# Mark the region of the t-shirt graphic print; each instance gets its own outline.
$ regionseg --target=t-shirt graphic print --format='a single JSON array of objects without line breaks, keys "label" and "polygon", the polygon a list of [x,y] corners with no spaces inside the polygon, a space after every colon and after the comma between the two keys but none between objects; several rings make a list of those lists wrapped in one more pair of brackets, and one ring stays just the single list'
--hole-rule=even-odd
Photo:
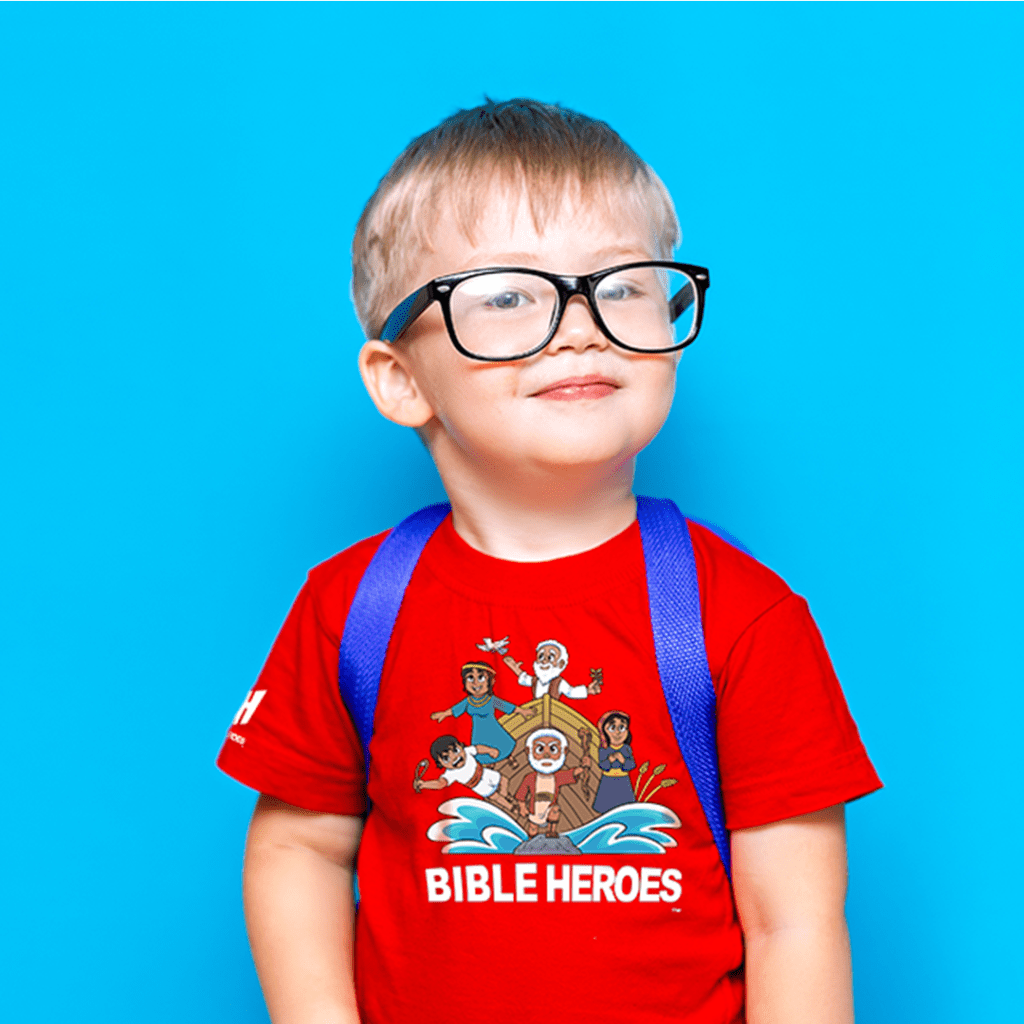
[{"label": "t-shirt graphic print", "polygon": [[[652,798],[680,780],[664,775],[667,763],[652,766],[649,760],[637,768],[632,749],[631,714],[619,709],[606,710],[595,724],[579,710],[585,697],[603,692],[603,667],[589,667],[589,684],[572,686],[563,679],[570,653],[559,640],[545,639],[536,644],[532,677],[508,652],[510,636],[496,642],[487,636],[475,645],[482,651],[495,654],[530,691],[519,707],[494,696],[498,667],[478,658],[461,666],[461,681],[467,695],[450,708],[431,714],[436,722],[471,714],[470,741],[448,732],[432,741],[429,756],[416,764],[413,786],[416,792],[465,787],[437,808],[444,817],[431,825],[427,837],[444,844],[442,853],[528,856],[600,854],[659,854],[676,843],[667,830],[681,827],[676,813]],[[674,902],[680,895],[678,870],[668,869],[668,888],[659,895],[661,868],[646,868],[642,892],[635,867],[627,866],[618,872],[606,866],[574,864],[571,871],[576,899],[616,900],[613,886],[618,883],[619,899]],[[463,900],[461,867],[426,869],[429,901]],[[431,761],[441,774],[434,780],[424,778]],[[481,755],[493,758],[494,768],[485,768],[477,761]]]},{"label": "t-shirt graphic print", "polygon": [[[337,685],[338,646],[352,595],[381,537],[362,542],[314,570],[285,623],[255,689],[265,693],[246,721],[233,723],[219,762],[231,775],[266,793],[317,812],[367,815],[358,864],[362,900],[357,918],[356,981],[362,1019],[366,1022],[563,1019],[621,1023],[652,1024],[683,1019],[700,1024],[734,1024],[743,1018],[743,944],[729,883],[675,738],[657,671],[639,529],[635,525],[593,551],[543,564],[508,563],[479,553],[459,539],[448,519],[427,544],[407,590],[385,660],[370,749],[370,773]],[[726,822],[731,829],[755,826],[854,799],[878,786],[807,606],[770,571],[695,525],[693,532],[708,658],[717,698],[719,751]]]}]

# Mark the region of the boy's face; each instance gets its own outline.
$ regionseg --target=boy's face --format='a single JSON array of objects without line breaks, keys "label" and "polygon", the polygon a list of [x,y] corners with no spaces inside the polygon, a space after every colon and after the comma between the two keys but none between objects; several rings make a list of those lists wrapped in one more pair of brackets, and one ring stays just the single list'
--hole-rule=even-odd
[{"label": "boy's face", "polygon": [[[549,470],[589,467],[600,470],[628,468],[631,459],[652,440],[668,414],[673,394],[678,353],[639,355],[617,348],[598,328],[583,297],[575,297],[569,302],[557,334],[541,353],[513,363],[485,363],[465,357],[452,346],[437,303],[420,316],[395,347],[395,357],[411,375],[424,404],[412,415],[391,417],[419,429],[442,473],[460,460],[486,466],[502,478],[523,481],[530,469]],[[402,296],[436,276],[487,266],[521,266],[577,276],[625,262],[655,258],[651,228],[628,196],[612,197],[608,209],[601,203],[580,204],[568,199],[541,235],[536,229],[523,197],[494,188],[470,242],[449,216],[441,215],[433,237],[434,251],[423,255],[413,278],[402,283]]]},{"label": "boy's face", "polygon": [[445,769],[452,770],[456,770],[462,767],[465,762],[465,756],[464,747],[459,743],[439,755],[440,760]]}]

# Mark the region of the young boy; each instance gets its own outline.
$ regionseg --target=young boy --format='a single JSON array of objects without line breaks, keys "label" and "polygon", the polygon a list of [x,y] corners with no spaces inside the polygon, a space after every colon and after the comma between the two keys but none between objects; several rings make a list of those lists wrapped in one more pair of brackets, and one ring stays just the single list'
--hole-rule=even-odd
[{"label": "young boy", "polygon": [[[848,939],[843,910],[846,880],[843,804],[879,787],[806,604],[774,574],[705,528],[691,524],[707,657],[717,697],[718,758],[733,861],[731,885],[676,741],[658,673],[632,482],[636,455],[653,439],[669,412],[680,351],[698,331],[706,271],[669,262],[679,234],[671,199],[657,177],[608,126],[566,109],[516,100],[461,112],[413,142],[395,163],[364,210],[353,245],[354,299],[368,338],[358,360],[365,385],[382,415],[417,431],[437,466],[453,511],[427,543],[404,596],[382,674],[366,780],[363,752],[338,686],[339,645],[353,595],[383,535],[364,540],[312,570],[221,753],[220,767],[262,793],[252,819],[245,861],[245,902],[253,954],[274,1024],[588,1021],[639,1024],[848,1024],[853,1020]],[[539,729],[559,735],[559,763],[575,780],[546,794],[560,811],[552,839],[520,814],[459,786],[434,795],[418,784],[417,755],[447,731],[430,714],[449,701],[450,682],[474,644],[493,668],[497,697],[521,702],[521,681],[497,668],[506,643],[525,651],[552,635],[574,656],[568,686],[600,680],[580,701],[542,692],[502,722],[518,742],[512,754],[490,766],[518,793],[532,772],[527,741]],[[631,800],[596,812],[598,722],[611,710],[631,723]],[[459,747],[471,746],[468,716],[457,721]],[[354,914],[352,888],[357,851],[361,904]]]}]

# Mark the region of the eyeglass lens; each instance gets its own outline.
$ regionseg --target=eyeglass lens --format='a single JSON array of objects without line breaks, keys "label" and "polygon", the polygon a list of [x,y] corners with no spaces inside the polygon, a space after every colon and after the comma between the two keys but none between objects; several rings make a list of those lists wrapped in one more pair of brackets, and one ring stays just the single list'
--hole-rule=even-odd
[{"label": "eyeglass lens", "polygon": [[[460,344],[472,354],[492,358],[507,358],[526,354],[542,343],[549,332],[557,310],[558,294],[555,286],[543,278],[522,272],[494,272],[466,279],[453,289],[450,307],[453,325]],[[602,279],[596,287],[596,305],[609,331],[619,341],[632,348],[643,350],[667,350],[690,339],[696,326],[695,284],[686,273],[669,268],[644,266],[624,269]]]}]

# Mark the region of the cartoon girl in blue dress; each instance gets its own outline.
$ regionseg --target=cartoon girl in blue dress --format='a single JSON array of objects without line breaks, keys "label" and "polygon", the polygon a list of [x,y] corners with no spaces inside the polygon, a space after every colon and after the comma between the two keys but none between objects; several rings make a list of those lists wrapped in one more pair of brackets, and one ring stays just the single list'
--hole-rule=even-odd
[{"label": "cartoon girl in blue dress", "polygon": [[608,711],[599,719],[598,728],[601,739],[598,760],[602,775],[593,804],[594,811],[600,814],[618,806],[635,802],[636,798],[629,774],[637,766],[631,749],[632,737],[630,726],[630,716],[620,711]]},{"label": "cartoon girl in blue dress", "polygon": [[461,675],[466,697],[448,709],[432,713],[430,717],[439,723],[446,718],[470,714],[472,722],[472,745],[478,748],[484,746],[497,749],[497,756],[477,754],[477,760],[482,764],[504,760],[511,754],[515,746],[515,741],[496,717],[497,712],[510,713],[517,710],[516,705],[497,697],[493,693],[496,671],[490,664],[482,662],[468,662],[461,667]]}]

